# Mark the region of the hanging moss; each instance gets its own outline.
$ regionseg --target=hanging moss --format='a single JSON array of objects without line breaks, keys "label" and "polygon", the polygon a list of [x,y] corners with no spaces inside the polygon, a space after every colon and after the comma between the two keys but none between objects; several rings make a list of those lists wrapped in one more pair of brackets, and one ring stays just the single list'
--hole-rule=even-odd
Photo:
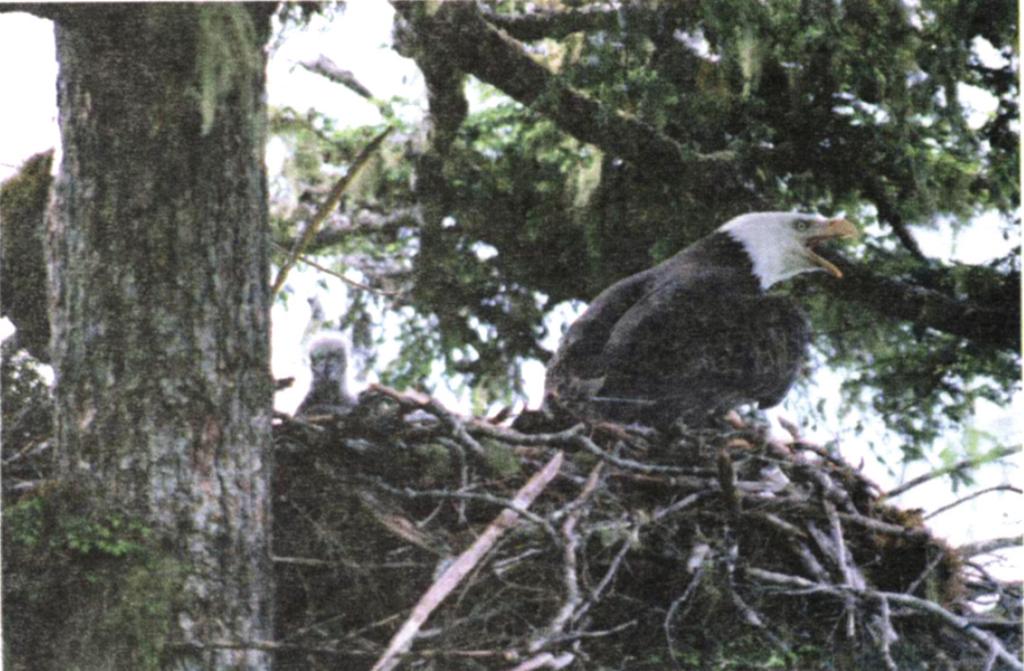
[{"label": "hanging moss", "polygon": [[[199,79],[199,104],[202,117],[202,134],[206,135],[213,127],[217,110],[239,86],[238,81],[257,75],[263,66],[252,17],[244,6],[230,4],[210,3],[201,6],[198,13],[199,25],[196,63]],[[251,114],[253,110],[245,110],[243,114]]]}]

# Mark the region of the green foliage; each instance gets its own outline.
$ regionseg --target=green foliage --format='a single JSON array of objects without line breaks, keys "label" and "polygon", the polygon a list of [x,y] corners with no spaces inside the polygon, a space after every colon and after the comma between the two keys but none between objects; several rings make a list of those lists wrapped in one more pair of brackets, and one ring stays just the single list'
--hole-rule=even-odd
[{"label": "green foliage", "polygon": [[[67,668],[114,668],[159,669],[166,663],[165,647],[180,605],[185,570],[179,561],[168,555],[144,520],[120,512],[96,512],[75,488],[49,483],[38,494],[6,506],[3,511],[4,627],[9,634],[6,661],[14,668],[32,668],[64,663]],[[69,649],[53,649],[47,632],[60,625],[77,634]],[[102,611],[76,607],[85,603],[107,603]],[[84,659],[82,650],[97,651],[102,659]]]},{"label": "green foliage", "polygon": [[[0,425],[0,444],[5,446],[5,466],[8,475],[21,475],[13,458],[14,450],[27,451],[40,447],[50,436],[52,421],[52,404],[48,385],[39,373],[38,364],[30,357],[20,355],[8,356],[6,351],[0,363],[0,391],[2,395],[3,421]],[[43,474],[32,472],[23,475],[39,477]],[[12,460],[8,464],[9,449]]]},{"label": "green foliage", "polygon": [[[737,213],[761,209],[796,209],[852,215],[873,233],[857,259],[882,275],[983,306],[1003,306],[1015,300],[1020,269],[1017,252],[983,267],[923,259],[902,243],[896,228],[909,225],[926,229],[948,221],[958,231],[981,212],[998,211],[1004,236],[1016,235],[1019,197],[1016,6],[1009,2],[929,0],[914,6],[892,0],[790,0],[768,3],[724,0],[712,3],[657,3],[624,7],[611,27],[544,41],[533,50],[565,83],[600,101],[609,110],[636,116],[679,143],[686,156],[732,156],[728,172],[710,189],[652,179],[646,166],[627,164],[571,137],[539,111],[558,103],[555,89],[525,108],[487,85],[469,84],[467,91],[485,103],[464,120],[440,164],[441,180],[428,210],[442,213],[442,221],[425,221],[413,170],[424,150],[417,139],[424,129],[402,128],[409,136],[391,146],[341,213],[351,220],[363,213],[419,212],[388,226],[356,227],[321,250],[362,271],[368,284],[398,292],[397,296],[357,296],[346,324],[359,325],[360,347],[374,346],[374,316],[387,309],[399,315],[402,353],[381,378],[398,386],[421,384],[435,360],[475,391],[478,402],[508,398],[523,357],[545,358],[543,317],[553,306],[570,299],[588,300],[614,281],[663,259]],[[850,372],[843,389],[848,407],[878,415],[905,438],[907,458],[920,457],[942,431],[966,423],[978,398],[1005,404],[1020,380],[1018,355],[907,322],[892,320],[819,294],[810,281],[791,288],[806,302],[826,364]],[[324,188],[326,170],[343,167],[377,129],[339,130],[318,113],[301,116],[286,110],[276,116],[274,130],[289,138],[296,152],[288,168],[298,194]],[[972,116],[961,100],[967,87],[980,90],[996,104],[990,116]],[[276,231],[284,240],[296,234],[295,223],[307,218],[301,198]],[[519,3],[497,3],[495,12],[522,12]],[[980,58],[980,47],[999,55],[1001,59]]]}]

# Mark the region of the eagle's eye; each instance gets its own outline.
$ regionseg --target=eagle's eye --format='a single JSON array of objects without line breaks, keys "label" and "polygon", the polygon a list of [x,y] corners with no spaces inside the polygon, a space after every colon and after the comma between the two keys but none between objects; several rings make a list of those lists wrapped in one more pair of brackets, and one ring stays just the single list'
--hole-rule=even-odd
[{"label": "eagle's eye", "polygon": [[794,222],[795,229],[800,232],[805,232],[810,226],[810,221],[803,219],[799,219]]}]

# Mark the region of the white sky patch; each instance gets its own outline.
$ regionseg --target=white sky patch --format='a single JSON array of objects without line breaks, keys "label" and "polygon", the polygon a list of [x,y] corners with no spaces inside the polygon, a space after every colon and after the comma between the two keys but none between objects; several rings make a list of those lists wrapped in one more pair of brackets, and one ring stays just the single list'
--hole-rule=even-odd
[{"label": "white sky patch", "polygon": [[938,218],[933,226],[911,226],[910,228],[922,251],[927,257],[952,261],[968,264],[982,264],[1004,256],[1020,243],[1019,235],[1004,236],[1004,227],[1001,223],[1001,215],[997,212],[991,211],[982,214],[972,220],[971,225],[955,230],[948,218]]},{"label": "white sky patch", "polygon": [[673,38],[687,47],[697,55],[713,63],[720,61],[720,55],[711,52],[710,44],[701,30],[689,32],[677,29],[673,33]]},{"label": "white sky patch", "polygon": [[0,14],[0,64],[0,87],[4,100],[0,112],[0,181],[12,176],[26,159],[36,153],[56,147],[59,143],[59,131],[57,122],[56,86],[57,68],[53,22],[23,13]]},{"label": "white sky patch", "polygon": [[498,256],[498,249],[492,245],[478,241],[472,245],[472,251],[479,261],[484,262],[497,256]]},{"label": "white sky patch", "polygon": [[966,120],[969,127],[974,130],[979,129],[992,118],[998,107],[998,99],[983,89],[969,84],[957,83],[957,95],[966,115]]},{"label": "white sky patch", "polygon": [[1000,69],[1009,65],[1008,60],[1000,51],[995,48],[989,40],[977,34],[972,41],[972,50],[977,57],[980,63],[985,67],[991,69]]},{"label": "white sky patch", "polygon": [[300,62],[313,61],[324,54],[342,69],[347,70],[378,99],[385,100],[398,96],[414,102],[396,109],[400,118],[415,124],[425,113],[426,88],[422,76],[412,60],[401,56],[391,48],[391,32],[394,10],[385,0],[361,0],[346,4],[343,12],[330,21],[322,16],[316,15],[305,29],[292,28],[269,61],[267,71],[267,96],[269,105],[281,107],[289,106],[299,111],[313,109],[343,121],[348,127],[381,123],[383,117],[373,104],[347,88],[303,68]]}]

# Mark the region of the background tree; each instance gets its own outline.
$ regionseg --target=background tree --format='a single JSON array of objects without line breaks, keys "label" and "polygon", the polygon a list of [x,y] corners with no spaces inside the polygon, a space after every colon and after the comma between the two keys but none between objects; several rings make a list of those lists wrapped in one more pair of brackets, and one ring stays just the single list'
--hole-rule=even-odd
[{"label": "background tree", "polygon": [[264,51],[274,5],[190,5],[78,7],[51,5],[29,8],[55,21],[60,72],[58,90],[63,153],[49,233],[51,358],[55,373],[55,449],[59,483],[5,511],[6,557],[22,569],[5,591],[5,626],[14,636],[4,655],[28,668],[169,668],[186,669],[269,668],[269,654],[251,646],[271,637],[273,584],[269,561],[270,508],[269,245],[265,170]]},{"label": "background tree", "polygon": [[[981,266],[929,260],[916,244],[911,226],[969,226],[977,213],[993,211],[1006,236],[1016,229],[1017,183],[1015,10],[1010,4],[860,2],[551,4],[531,14],[524,3],[396,3],[396,47],[416,60],[428,84],[429,116],[422,126],[403,122],[388,102],[324,59],[304,64],[369,97],[399,132],[356,177],[311,248],[361,272],[373,291],[355,291],[345,322],[360,349],[384,336],[373,320],[382,308],[400,316],[401,355],[382,375],[396,386],[419,384],[437,358],[469,381],[481,402],[508,397],[524,357],[545,358],[543,316],[565,299],[587,300],[616,279],[658,261],[738,212],[770,208],[844,210],[869,224],[870,238],[833,289],[808,279],[790,287],[810,306],[823,361],[854,370],[846,393],[908,436],[907,456],[917,456],[943,428],[961,422],[979,396],[1006,402],[1019,371],[1019,249]],[[36,665],[267,666],[267,655],[247,645],[303,657],[310,651],[270,642],[266,522],[267,470],[266,290],[259,52],[269,8],[39,9],[59,21],[65,154],[51,255],[56,283],[53,323],[61,481],[5,510],[5,559],[22,571],[5,586],[6,616]],[[543,450],[586,449],[540,514],[549,534],[516,536],[503,550],[530,596],[548,571],[536,623],[563,607],[572,555],[592,599],[609,584],[608,632],[619,626],[616,598],[653,618],[644,634],[659,641],[673,619],[667,593],[716,607],[734,586],[735,515],[744,511],[734,481],[759,487],[751,459],[734,473],[723,450],[715,480],[706,453],[681,467],[693,492],[651,476],[661,466],[619,458],[614,487],[599,486],[594,461],[619,448],[567,435],[532,439],[455,417],[436,404],[387,393],[364,404],[367,435],[309,450],[284,451],[280,489],[315,513],[277,522],[293,555],[286,633],[346,642],[342,655],[373,657],[387,639],[377,628],[418,594],[415,584],[385,571],[408,568],[426,582],[502,500],[456,496],[470,485],[511,495]],[[810,557],[846,574],[839,525],[860,524],[849,542],[872,584],[907,595],[929,592],[937,565],[957,579],[954,553],[924,532],[915,516],[879,506],[857,474],[823,454],[820,472],[785,461],[784,475],[810,493],[770,530],[750,524],[741,547],[768,548],[772,567],[792,564],[792,541],[831,524],[833,539],[815,536]],[[339,131],[327,115],[274,110],[270,129],[295,149],[286,168],[297,203],[275,203],[274,236],[287,249],[321,207],[335,168],[354,168],[381,127]],[[41,416],[6,401],[44,396],[42,386],[12,372],[5,357],[5,431],[32,443]],[[992,581],[976,593],[1007,595],[1006,619],[968,626],[954,619],[956,645],[977,658],[978,626],[1017,630],[1019,594]],[[593,494],[590,547],[577,546],[560,506]],[[730,580],[703,586],[679,573],[710,537],[709,561]],[[850,576],[819,574],[830,613],[857,589]],[[957,101],[965,85],[989,93],[997,110],[981,122]],[[521,601],[489,597],[462,602],[470,612],[496,603],[514,631],[524,623]],[[461,653],[480,640],[456,611],[445,646]],[[601,631],[564,620],[541,632],[544,644]],[[891,538],[910,540],[914,557],[883,585],[878,552],[899,562],[912,553]],[[639,577],[656,565],[660,580],[621,585],[610,579],[623,565]],[[324,634],[313,625],[341,604],[351,618]],[[634,483],[686,497],[658,509]],[[627,453],[680,455],[686,450],[636,441]],[[722,619],[741,629],[756,611],[725,608]],[[763,640],[744,637],[741,661],[763,657]],[[18,614],[43,610],[46,629],[32,630]],[[814,481],[839,476],[855,501]],[[724,653],[696,627],[711,660]],[[923,649],[935,649],[933,631],[917,630]],[[410,410],[425,412],[438,422],[409,423]],[[413,505],[409,484],[432,493]],[[503,574],[495,570],[495,593],[506,596]],[[661,669],[669,658],[658,652],[646,661]],[[626,629],[625,645],[648,646]]]},{"label": "background tree", "polygon": [[[964,423],[979,397],[1005,405],[1019,380],[1019,248],[977,266],[926,257],[915,238],[915,228],[992,226],[1010,240],[1018,228],[1016,7],[1013,3],[925,2],[913,7],[897,2],[810,2],[635,3],[623,5],[552,3],[529,13],[524,3],[394,3],[396,49],[415,59],[427,82],[429,111],[424,129],[402,126],[408,135],[391,145],[318,238],[312,249],[339,255],[341,266],[362,271],[369,285],[398,293],[398,298],[359,292],[349,318],[359,345],[370,337],[368,304],[411,307],[402,328],[403,353],[384,375],[398,386],[418,381],[432,359],[443,358],[450,372],[463,373],[484,401],[506,397],[523,357],[545,358],[543,316],[562,300],[588,300],[617,279],[654,264],[737,213],[759,209],[842,211],[862,222],[869,234],[854,258],[837,260],[848,274],[844,282],[797,281],[791,289],[809,306],[823,363],[849,371],[843,390],[849,407],[878,416],[906,438],[905,455],[916,458],[945,429]],[[339,131],[322,115],[277,111],[273,130],[292,141],[294,188],[317,199],[321,164],[347,164],[378,128]],[[284,242],[314,204],[301,200],[274,223]],[[959,102],[968,88],[992,97],[994,113],[979,116]],[[488,103],[470,115],[466,91]]]}]

